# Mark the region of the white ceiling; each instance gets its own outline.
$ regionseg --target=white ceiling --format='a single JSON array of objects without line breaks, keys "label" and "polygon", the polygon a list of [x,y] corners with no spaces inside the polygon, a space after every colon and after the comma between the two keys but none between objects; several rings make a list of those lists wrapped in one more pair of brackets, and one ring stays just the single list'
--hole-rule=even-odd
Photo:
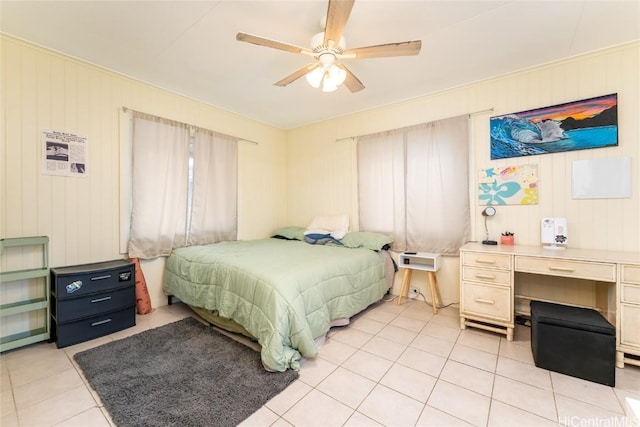
[{"label": "white ceiling", "polygon": [[309,46],[310,36],[319,31],[327,6],[327,1],[304,0],[286,1],[265,0],[257,1],[226,0],[222,1],[56,1],[0,0],[0,28],[3,32],[172,91],[283,129],[289,129],[335,117],[413,98],[476,81],[634,40],[640,40],[640,3],[636,0],[496,1],[474,0],[406,1],[356,0],[344,34],[349,48],[412,40],[423,40],[419,56],[367,59],[344,62],[367,88],[351,94],[345,86],[329,94],[311,88],[303,77],[284,88],[272,84],[311,61],[306,56],[235,41],[236,32],[245,32],[300,46]]}]

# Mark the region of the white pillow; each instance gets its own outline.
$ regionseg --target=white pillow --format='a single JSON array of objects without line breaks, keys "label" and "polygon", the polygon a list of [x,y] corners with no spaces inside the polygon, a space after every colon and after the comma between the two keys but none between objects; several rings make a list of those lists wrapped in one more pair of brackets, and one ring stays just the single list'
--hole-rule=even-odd
[{"label": "white pillow", "polygon": [[349,216],[345,214],[339,215],[332,215],[318,216],[314,218],[307,228],[304,234],[306,235],[311,234],[328,234],[339,241],[341,239],[346,235],[349,230]]}]

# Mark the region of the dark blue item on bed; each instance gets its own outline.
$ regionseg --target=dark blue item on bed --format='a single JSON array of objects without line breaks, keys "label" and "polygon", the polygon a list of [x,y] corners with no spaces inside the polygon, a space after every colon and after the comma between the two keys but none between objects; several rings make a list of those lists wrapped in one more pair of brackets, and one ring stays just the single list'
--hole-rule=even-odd
[{"label": "dark blue item on bed", "polygon": [[305,241],[310,244],[317,244],[319,245],[330,244],[330,243],[338,245],[343,245],[340,241],[336,239],[329,234],[317,234],[311,233],[313,234],[306,234],[304,237]]},{"label": "dark blue item on bed", "polygon": [[615,386],[615,357],[616,345],[615,328],[599,313],[593,309],[575,307],[532,300],[530,304],[531,312],[531,345],[535,366],[609,386]]}]

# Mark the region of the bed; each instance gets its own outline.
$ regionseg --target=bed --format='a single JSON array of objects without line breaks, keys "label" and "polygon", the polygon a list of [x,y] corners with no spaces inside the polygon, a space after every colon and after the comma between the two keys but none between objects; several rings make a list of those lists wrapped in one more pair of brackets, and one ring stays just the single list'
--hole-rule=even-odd
[{"label": "bed", "polygon": [[340,240],[313,241],[301,233],[305,230],[297,227],[289,227],[280,230],[271,238],[255,240],[226,242],[175,249],[167,259],[163,280],[164,292],[178,298],[204,317],[210,315],[223,321],[214,324],[255,338],[261,346],[262,363],[266,370],[279,371],[298,368],[301,357],[314,357],[318,350],[316,339],[324,336],[334,323],[346,320],[378,301],[387,293],[391,283],[394,268],[390,266],[391,258],[384,249],[390,242],[387,237],[373,233],[349,233]]}]

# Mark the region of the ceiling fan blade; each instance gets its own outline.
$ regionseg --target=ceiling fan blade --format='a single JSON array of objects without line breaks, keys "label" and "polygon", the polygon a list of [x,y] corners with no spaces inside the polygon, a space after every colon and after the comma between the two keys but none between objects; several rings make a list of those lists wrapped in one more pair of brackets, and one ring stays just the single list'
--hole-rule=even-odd
[{"label": "ceiling fan blade", "polygon": [[315,63],[309,64],[297,70],[293,73],[287,76],[274,84],[274,85],[284,87],[282,86],[286,86],[296,80],[305,75],[309,72],[321,65],[317,62]]},{"label": "ceiling fan blade", "polygon": [[338,44],[344,32],[345,27],[351,12],[355,0],[329,0],[326,23],[325,26],[324,45],[328,47],[329,45],[329,40],[333,40],[335,45]]},{"label": "ceiling fan blade", "polygon": [[311,55],[313,56],[313,53],[310,49],[289,44],[253,35],[239,32],[236,36],[236,40],[250,43],[290,52],[295,53],[299,53]]},{"label": "ceiling fan blade", "polygon": [[337,64],[338,67],[342,69],[346,72],[346,77],[344,83],[345,86],[353,93],[357,92],[365,88],[363,84],[347,67],[342,64]]},{"label": "ceiling fan blade", "polygon": [[360,59],[386,57],[418,55],[421,49],[421,40],[411,41],[385,44],[351,49],[346,51],[341,55],[344,57],[354,56],[350,59]]}]

